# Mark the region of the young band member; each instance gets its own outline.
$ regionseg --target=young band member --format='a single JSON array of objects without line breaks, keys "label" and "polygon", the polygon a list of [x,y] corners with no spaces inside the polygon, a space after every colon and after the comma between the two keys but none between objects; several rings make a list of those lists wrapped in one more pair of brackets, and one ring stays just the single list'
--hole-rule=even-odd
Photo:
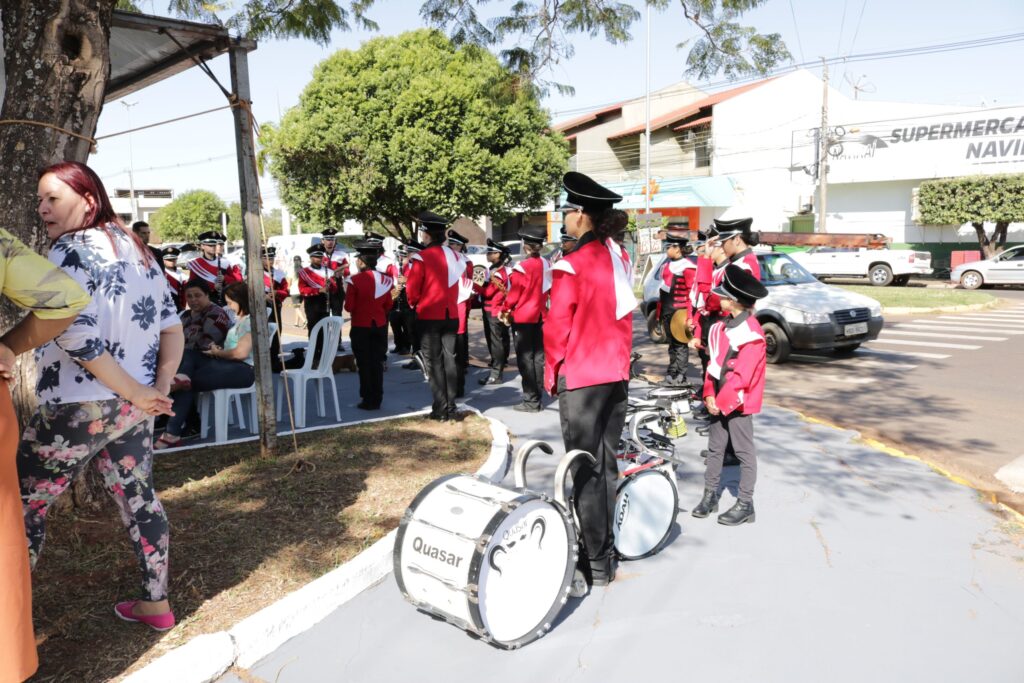
[{"label": "young band member", "polygon": [[743,268],[760,280],[761,276],[760,266],[754,253],[750,247],[759,244],[759,235],[751,232],[752,219],[746,218],[732,221],[715,220],[718,237],[725,255],[730,262]]},{"label": "young band member", "polygon": [[563,256],[571,251],[576,247],[577,243],[576,237],[568,233],[565,226],[563,225],[560,230],[560,248],[551,257],[550,262],[553,264],[560,260]]},{"label": "young band member", "polygon": [[513,408],[519,412],[538,412],[542,410],[541,393],[544,377],[543,317],[547,310],[547,303],[552,279],[550,263],[540,255],[546,236],[545,228],[528,226],[518,233],[524,244],[525,258],[513,267],[510,277],[510,287],[503,304],[503,313],[511,318],[514,337],[517,363],[522,383],[522,402]]},{"label": "young band member", "polygon": [[185,309],[185,299],[184,292],[185,278],[178,272],[177,265],[177,260],[180,253],[180,249],[173,247],[168,247],[161,250],[160,255],[163,265],[164,274],[178,313]]},{"label": "young band member", "polygon": [[696,280],[696,266],[686,257],[691,251],[686,237],[669,234],[666,238],[668,260],[662,268],[659,306],[662,325],[668,340],[669,365],[667,370],[665,383],[674,386],[688,386],[686,374],[689,364],[689,348],[686,343],[677,340],[670,330],[670,322],[678,310],[686,311],[688,323],[693,317],[693,312],[690,302],[690,294]]},{"label": "young band member", "polygon": [[346,280],[345,310],[351,314],[351,348],[356,360],[359,376],[361,401],[356,407],[363,410],[379,410],[383,397],[383,371],[387,347],[387,317],[393,303],[392,292],[394,283],[390,277],[376,270],[377,262],[381,247],[372,241],[366,240],[355,244],[358,253],[355,262],[359,272]]},{"label": "young band member", "polygon": [[[410,343],[410,352],[412,359],[403,365],[403,369],[416,370],[421,369],[421,347],[422,331],[417,323],[417,313],[410,305],[405,317],[406,330]],[[407,287],[408,274],[411,270],[413,262],[413,256],[421,251],[425,245],[416,241],[411,241],[407,247],[409,254],[409,261],[404,273]]]},{"label": "young band member", "polygon": [[[331,300],[341,300],[337,295],[338,280],[333,277],[333,273],[324,263],[324,250],[320,244],[314,244],[307,249],[310,261],[310,265],[302,269],[299,274],[299,289],[307,322],[307,329],[310,333],[319,321],[331,314]],[[319,359],[322,345],[322,335],[314,349],[314,363]],[[332,349],[327,352],[333,355],[337,351]]]},{"label": "young band member", "polygon": [[443,421],[456,419],[457,371],[455,357],[455,345],[458,327],[458,298],[459,280],[464,273],[455,253],[445,245],[445,230],[449,221],[427,210],[418,216],[420,239],[426,244],[422,250],[412,256],[412,266],[407,279],[406,287],[409,303],[415,309],[421,336],[422,351],[433,396],[431,419]]},{"label": "young band member", "polygon": [[490,356],[490,372],[488,376],[479,380],[479,384],[484,385],[502,383],[503,371],[508,361],[510,341],[510,329],[499,318],[508,288],[510,270],[506,265],[511,257],[509,249],[487,238],[487,256],[490,266],[488,281],[482,288],[483,315],[485,336]]},{"label": "young band member", "polygon": [[336,281],[336,288],[335,293],[331,295],[329,300],[330,314],[338,317],[342,314],[345,290],[343,284],[343,280],[350,275],[350,265],[348,255],[345,251],[337,247],[336,228],[326,228],[321,233],[321,241],[324,253],[323,262],[324,266],[332,272],[332,276]]},{"label": "young band member", "polygon": [[213,292],[211,299],[217,304],[223,307],[225,303],[223,296],[224,289],[229,285],[243,280],[240,268],[229,263],[218,251],[218,247],[222,248],[226,241],[226,236],[216,231],[208,231],[199,235],[199,244],[202,255],[191,260],[187,265],[190,272],[189,281],[196,279],[202,279],[210,286]]},{"label": "young band member", "polygon": [[408,302],[405,286],[409,268],[412,249],[408,244],[404,243],[397,249],[400,261],[395,278],[397,294],[395,294],[394,306],[390,314],[390,321],[395,344],[391,352],[401,355],[409,355],[412,351],[413,326],[415,319],[415,314]]},{"label": "young band member", "polygon": [[273,263],[276,253],[276,247],[263,247],[260,252],[263,260],[265,301],[268,307],[276,309],[270,318],[270,322],[274,322],[280,325],[283,320],[282,315],[283,302],[289,297],[289,283],[283,271],[274,267]]},{"label": "young band member", "polygon": [[465,377],[468,366],[468,320],[475,291],[473,279],[473,264],[465,255],[468,239],[454,230],[449,230],[447,236],[447,244],[455,253],[464,267],[464,272],[460,279],[458,296],[459,324],[456,343],[457,387],[456,397],[462,397],[465,393]]},{"label": "young band member", "polygon": [[623,198],[579,172],[568,172],[562,179],[567,198],[565,223],[569,232],[578,238],[577,247],[554,265],[550,310],[544,324],[545,387],[558,401],[565,450],[581,449],[594,455],[596,464],[584,463],[573,476],[574,499],[584,548],[579,563],[582,576],[575,578],[571,594],[578,596],[586,593],[586,583],[603,586],[614,579],[616,571],[612,524],[618,474],[616,462],[617,446],[624,426],[632,339],[632,312],[637,305],[632,286],[632,267],[627,252],[612,239],[627,226],[627,214],[612,207]]},{"label": "young band member", "polygon": [[753,415],[760,412],[763,397],[766,361],[766,344],[764,334],[752,311],[757,300],[767,296],[767,290],[753,274],[736,264],[729,264],[724,270],[721,284],[713,290],[720,297],[722,309],[731,317],[713,323],[708,336],[710,360],[703,390],[704,401],[711,416],[709,435],[709,453],[706,464],[704,495],[692,513],[697,518],[706,517],[718,509],[720,477],[727,443],[731,443],[740,462],[739,496],[734,506],[718,517],[719,523],[732,526],[756,520],[752,499],[756,477],[756,453],[753,438]]}]

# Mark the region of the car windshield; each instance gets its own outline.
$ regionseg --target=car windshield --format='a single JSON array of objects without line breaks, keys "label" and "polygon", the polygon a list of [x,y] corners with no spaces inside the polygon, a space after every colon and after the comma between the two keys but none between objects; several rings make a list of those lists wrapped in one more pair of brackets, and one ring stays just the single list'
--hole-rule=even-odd
[{"label": "car windshield", "polygon": [[786,254],[773,252],[765,254],[758,255],[758,259],[761,269],[761,281],[767,286],[782,284],[798,284],[816,282],[816,278]]}]

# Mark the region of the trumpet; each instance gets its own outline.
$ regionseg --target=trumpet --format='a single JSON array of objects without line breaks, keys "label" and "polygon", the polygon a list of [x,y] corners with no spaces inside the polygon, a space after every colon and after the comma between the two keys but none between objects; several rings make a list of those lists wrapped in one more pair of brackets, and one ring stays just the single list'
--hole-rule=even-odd
[{"label": "trumpet", "polygon": [[493,275],[490,281],[492,285],[499,289],[502,294],[507,293],[507,287],[503,281],[497,275]]},{"label": "trumpet", "polygon": [[499,312],[498,318],[499,322],[500,322],[506,326],[511,327],[512,322],[511,317],[511,311],[506,311]]},{"label": "trumpet", "polygon": [[392,290],[391,294],[393,300],[394,300],[401,296],[405,286],[406,281],[406,277],[402,275],[397,278],[396,282],[396,286]]}]

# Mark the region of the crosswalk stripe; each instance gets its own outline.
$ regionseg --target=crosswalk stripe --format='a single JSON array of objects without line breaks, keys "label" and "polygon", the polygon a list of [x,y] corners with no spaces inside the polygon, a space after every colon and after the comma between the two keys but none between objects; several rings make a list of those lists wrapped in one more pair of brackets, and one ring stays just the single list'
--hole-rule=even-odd
[{"label": "crosswalk stripe", "polygon": [[971,322],[982,322],[990,324],[997,324],[1024,328],[1024,320],[1020,321],[1006,320],[995,318],[976,316],[940,316],[937,318],[944,320]]},{"label": "crosswalk stripe", "polygon": [[1024,314],[1014,313],[984,313],[982,314],[977,314],[987,317],[1010,320],[1024,320]]},{"label": "crosswalk stripe", "polygon": [[[928,332],[913,330],[895,330],[887,329],[882,332],[883,335],[897,335],[934,338],[943,339],[951,339],[951,335],[947,332]],[[973,334],[966,334],[960,333],[955,335],[955,340],[966,341],[1007,341],[1007,337],[978,336]]]},{"label": "crosswalk stripe", "polygon": [[861,352],[887,357],[895,356],[897,357],[904,356],[908,356],[927,359],[945,359],[950,358],[950,354],[941,354],[925,352],[902,351],[875,349],[862,347]]},{"label": "crosswalk stripe", "polygon": [[876,339],[869,343],[873,344],[880,343],[901,345],[916,346],[930,348],[946,348],[951,349],[974,350],[982,348],[981,346],[977,345],[956,344],[941,342],[929,342],[921,341]]},{"label": "crosswalk stripe", "polygon": [[790,358],[790,364],[809,363],[826,364],[830,367],[834,367],[846,370],[880,369],[906,371],[913,370],[919,366],[915,364],[901,363],[894,361],[886,361],[867,358],[858,352],[854,356],[841,359],[828,357],[801,355],[796,352]]},{"label": "crosswalk stripe", "polygon": [[[906,328],[926,330],[943,330],[952,332],[985,333],[996,333],[1010,335],[1024,335],[1024,330],[1008,329],[978,324],[958,323],[950,324],[944,321],[934,321],[922,320],[909,323],[898,323],[895,326],[901,329]],[[886,326],[885,330],[891,329]]]}]

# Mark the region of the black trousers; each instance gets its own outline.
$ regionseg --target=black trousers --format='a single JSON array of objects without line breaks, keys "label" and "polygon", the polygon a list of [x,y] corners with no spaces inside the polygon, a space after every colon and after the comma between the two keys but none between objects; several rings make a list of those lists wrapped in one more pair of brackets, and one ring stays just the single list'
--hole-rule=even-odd
[{"label": "black trousers", "polygon": [[613,520],[618,472],[616,454],[624,423],[627,399],[627,382],[621,381],[567,390],[564,378],[558,378],[558,396],[561,427],[566,452],[580,448],[596,457],[596,465],[581,460],[573,476],[573,493],[575,509],[580,523],[584,552],[581,556],[580,566],[584,571],[610,573],[614,552]]},{"label": "black trousers", "polygon": [[413,354],[419,353],[421,348],[421,342],[422,332],[416,315],[414,310],[410,309],[409,311],[404,312],[404,323],[409,335],[411,350]]},{"label": "black trousers", "polygon": [[400,353],[407,353],[410,351],[412,342],[412,331],[411,326],[406,326],[410,318],[410,314],[414,315],[410,308],[409,310],[392,310],[389,315],[390,322],[394,339],[396,351]]},{"label": "black trousers", "polygon": [[689,366],[689,349],[688,345],[675,339],[669,330],[671,318],[675,311],[674,310],[662,316],[662,323],[668,342],[668,347],[669,363],[667,371],[667,377],[684,377]]},{"label": "black trousers", "polygon": [[740,462],[740,479],[737,499],[748,503],[752,500],[757,473],[756,451],[753,439],[753,416],[735,412],[727,416],[713,416],[710,423],[709,436],[709,455],[706,462],[705,487],[717,491],[720,484],[720,478],[727,447],[731,447]]},{"label": "black trousers", "polygon": [[343,284],[339,281],[339,288],[336,293],[328,294],[330,305],[330,314],[334,316],[343,316],[344,302],[345,297],[344,293]]},{"label": "black trousers", "polygon": [[508,361],[510,342],[510,328],[502,323],[496,315],[484,312],[484,320],[485,328],[488,332],[486,336],[491,359],[490,368],[492,375],[498,375],[503,371]]},{"label": "black trousers", "polygon": [[458,325],[458,320],[418,320],[417,325],[421,333],[421,351],[428,370],[428,379],[433,396],[431,416],[437,418],[454,416],[456,411],[457,373],[455,350]]},{"label": "black trousers", "polygon": [[469,350],[468,333],[457,333],[456,341],[456,345],[457,389],[457,396],[462,396],[465,392],[465,377],[468,366]]},{"label": "black trousers", "polygon": [[[326,295],[318,295],[303,298],[303,307],[307,321],[307,335],[311,332],[318,322],[329,315],[329,309]],[[322,348],[322,335],[318,340],[315,349],[312,350],[315,363],[319,359]]]},{"label": "black trousers", "polygon": [[535,323],[513,323],[513,329],[515,340],[516,359],[522,382],[523,403],[528,406],[539,409],[541,405],[541,389],[543,385],[545,358],[544,354],[542,322]]},{"label": "black trousers", "polygon": [[365,404],[375,408],[380,406],[383,396],[383,364],[385,360],[387,351],[387,327],[352,327],[350,333],[351,348],[356,360],[360,384],[360,397]]}]

